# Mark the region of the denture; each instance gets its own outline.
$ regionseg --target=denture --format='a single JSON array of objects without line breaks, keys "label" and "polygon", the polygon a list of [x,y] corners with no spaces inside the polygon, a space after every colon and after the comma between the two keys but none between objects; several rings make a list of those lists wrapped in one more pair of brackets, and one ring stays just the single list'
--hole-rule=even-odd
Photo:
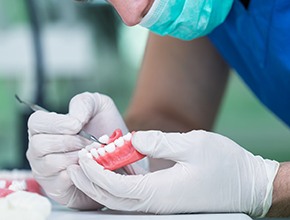
[{"label": "denture", "polygon": [[99,141],[107,144],[103,145],[96,143],[94,143],[86,147],[86,149],[82,149],[79,153],[79,156],[87,156],[94,159],[98,163],[106,169],[111,170],[115,170],[135,162],[145,157],[145,156],[137,151],[133,146],[131,141],[134,134],[134,132],[123,135],[121,130],[117,128],[110,137],[108,135],[104,135],[99,138]]},{"label": "denture", "polygon": [[39,194],[43,194],[40,186],[32,176],[30,172],[26,171],[17,171],[13,170],[15,171],[4,171],[0,172],[0,198],[8,195],[14,192],[19,191],[25,191]]}]

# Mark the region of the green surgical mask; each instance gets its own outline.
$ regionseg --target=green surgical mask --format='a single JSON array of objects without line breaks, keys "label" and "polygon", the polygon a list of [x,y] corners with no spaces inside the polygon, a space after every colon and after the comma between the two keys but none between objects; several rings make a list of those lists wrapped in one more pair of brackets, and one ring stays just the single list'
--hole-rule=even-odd
[{"label": "green surgical mask", "polygon": [[184,40],[189,40],[203,36],[204,36],[211,32],[212,30],[223,22],[227,16],[230,10],[234,0],[155,0],[151,8],[146,16],[142,20],[140,25],[147,28],[155,33],[163,36],[167,35]]}]

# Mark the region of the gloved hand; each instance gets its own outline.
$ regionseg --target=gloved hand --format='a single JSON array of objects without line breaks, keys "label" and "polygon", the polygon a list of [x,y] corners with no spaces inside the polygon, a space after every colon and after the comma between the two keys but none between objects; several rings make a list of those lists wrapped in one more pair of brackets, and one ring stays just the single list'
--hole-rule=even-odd
[{"label": "gloved hand", "polygon": [[[62,204],[72,208],[85,209],[95,209],[103,206],[97,203],[75,187],[67,174],[67,167],[73,164],[78,164],[78,151],[90,143],[90,142],[76,134],[82,129],[98,137],[104,134],[112,134],[115,129],[120,128],[125,133],[128,131],[116,107],[111,99],[107,96],[96,93],[84,93],[74,97],[71,101],[69,107],[69,112],[67,115],[38,111],[31,115],[28,122],[29,146],[27,153],[27,157],[30,163],[32,170],[34,176],[43,188],[49,197]],[[128,172],[135,173],[132,166],[125,170]]]},{"label": "gloved hand", "polygon": [[157,131],[135,132],[132,141],[134,147],[141,153],[156,158],[168,159],[177,162],[173,167],[144,175],[124,176],[105,169],[87,156],[82,156],[79,161],[80,166],[71,166],[68,170],[69,175],[76,186],[90,197],[111,209],[131,211],[138,211],[158,213],[162,214],[179,213],[212,212],[243,212],[255,217],[265,215],[271,205],[273,181],[279,166],[277,162],[263,159],[259,156],[255,156],[224,136],[204,131],[194,131],[187,133],[164,133]]}]

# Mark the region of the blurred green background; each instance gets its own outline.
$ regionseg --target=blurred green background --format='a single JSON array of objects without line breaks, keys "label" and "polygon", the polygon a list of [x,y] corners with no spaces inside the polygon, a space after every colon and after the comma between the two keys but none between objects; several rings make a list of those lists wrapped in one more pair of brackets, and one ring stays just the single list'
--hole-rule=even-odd
[{"label": "blurred green background", "polygon": [[[93,6],[78,4],[70,0],[36,0],[37,17],[41,25],[41,37],[44,49],[45,84],[44,91],[44,104],[50,110],[58,112],[66,112],[69,100],[76,94],[86,91],[106,93],[111,96],[122,113],[124,112],[129,102],[134,87],[146,42],[147,31],[139,27],[129,28],[124,26],[111,7],[102,4]],[[31,30],[25,0],[0,0],[0,138],[0,168],[22,168],[25,163],[23,156],[27,145],[22,137],[26,137],[26,118],[29,114],[26,108],[17,103],[14,97],[16,93],[25,99],[33,101],[36,96],[36,89],[32,39]],[[233,72],[214,131],[216,131],[229,137],[255,154],[259,154],[264,157],[281,161],[290,161],[290,130],[264,108]]]}]

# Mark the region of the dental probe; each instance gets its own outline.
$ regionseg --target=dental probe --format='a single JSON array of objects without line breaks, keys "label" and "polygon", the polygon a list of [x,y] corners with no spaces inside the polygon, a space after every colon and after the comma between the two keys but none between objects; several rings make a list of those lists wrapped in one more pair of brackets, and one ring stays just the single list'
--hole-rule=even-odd
[{"label": "dental probe", "polygon": [[[41,111],[49,112],[49,111],[42,107],[38,105],[24,101],[23,100],[19,98],[19,96],[15,94],[15,98],[21,103],[24,104],[34,111],[42,110]],[[88,140],[99,143],[99,144],[106,145],[105,143],[100,142],[97,138],[92,135],[88,133],[83,130],[82,130],[77,134],[83,137]]]}]

